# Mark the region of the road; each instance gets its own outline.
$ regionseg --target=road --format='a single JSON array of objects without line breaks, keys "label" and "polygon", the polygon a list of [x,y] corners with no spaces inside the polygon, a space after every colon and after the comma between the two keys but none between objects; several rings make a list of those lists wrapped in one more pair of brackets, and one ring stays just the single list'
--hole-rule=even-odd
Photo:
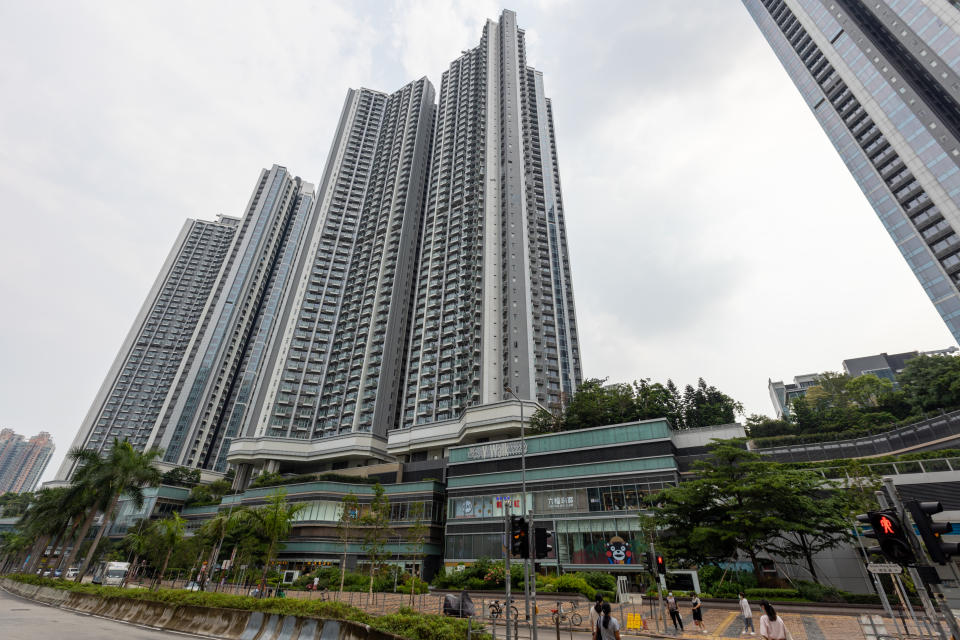
[{"label": "road", "polygon": [[54,608],[23,599],[0,590],[0,637],[4,640],[100,640],[107,638],[122,638],[126,640],[164,640],[176,638],[180,640],[197,636],[154,630]]}]

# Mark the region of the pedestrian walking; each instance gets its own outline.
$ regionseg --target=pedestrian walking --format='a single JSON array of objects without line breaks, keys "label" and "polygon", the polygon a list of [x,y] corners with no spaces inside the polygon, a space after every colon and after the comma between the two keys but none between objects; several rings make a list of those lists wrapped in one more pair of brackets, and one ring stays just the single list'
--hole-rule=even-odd
[{"label": "pedestrian walking", "polygon": [[744,628],[740,635],[746,635],[749,629],[750,635],[756,635],[752,615],[752,611],[744,593],[740,591],[739,596],[739,604],[744,620]]},{"label": "pedestrian walking", "polygon": [[598,618],[595,629],[595,640],[622,640],[619,631],[620,628],[618,620],[610,615],[611,607],[609,603],[603,601],[601,612],[602,615]]},{"label": "pedestrian walking", "polygon": [[678,631],[682,632],[684,629],[681,615],[680,614],[678,604],[672,592],[669,592],[667,599],[666,599],[669,613],[676,632]]},{"label": "pedestrian walking", "polygon": [[703,622],[702,613],[703,613],[701,600],[699,598],[699,594],[695,593],[692,598],[691,602],[694,625],[700,629],[702,633],[706,634],[707,631]]},{"label": "pedestrian walking", "polygon": [[760,620],[760,635],[765,640],[786,640],[790,637],[782,619],[782,617],[778,616],[773,606],[767,600],[761,600],[761,608],[765,611]]},{"label": "pedestrian walking", "polygon": [[597,620],[601,617],[602,613],[603,596],[600,594],[595,595],[595,604],[589,611],[589,618],[593,636],[593,639],[596,640],[597,636]]}]

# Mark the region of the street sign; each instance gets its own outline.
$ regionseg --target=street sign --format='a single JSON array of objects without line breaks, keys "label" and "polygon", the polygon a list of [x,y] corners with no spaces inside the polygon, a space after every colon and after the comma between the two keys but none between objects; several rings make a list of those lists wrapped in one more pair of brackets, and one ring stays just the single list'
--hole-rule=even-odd
[{"label": "street sign", "polygon": [[899,574],[903,572],[903,567],[899,565],[891,563],[871,563],[866,567],[870,573],[879,574]]}]

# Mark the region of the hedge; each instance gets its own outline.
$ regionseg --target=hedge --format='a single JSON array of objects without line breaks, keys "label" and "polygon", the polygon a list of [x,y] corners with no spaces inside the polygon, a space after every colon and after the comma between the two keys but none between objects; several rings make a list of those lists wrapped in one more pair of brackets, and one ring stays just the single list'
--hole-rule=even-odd
[{"label": "hedge", "polygon": [[[257,598],[221,593],[199,592],[171,589],[162,589],[155,591],[101,586],[23,574],[6,576],[18,582],[95,595],[104,598],[121,598],[157,602],[172,606],[191,606],[259,611],[273,614],[352,621],[411,640],[466,639],[468,621],[434,614],[422,614],[403,607],[398,613],[379,616],[374,616],[358,608],[338,602],[277,598]],[[473,637],[483,640],[489,640],[490,636],[482,632],[479,625],[473,629]]]}]

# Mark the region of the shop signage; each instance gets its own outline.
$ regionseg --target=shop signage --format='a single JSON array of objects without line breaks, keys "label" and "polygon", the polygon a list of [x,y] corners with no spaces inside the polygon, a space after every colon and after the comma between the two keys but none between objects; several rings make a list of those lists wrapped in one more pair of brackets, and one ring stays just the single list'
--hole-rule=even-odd
[{"label": "shop signage", "polygon": [[485,460],[520,455],[526,452],[526,442],[522,443],[518,441],[512,441],[512,442],[496,443],[472,446],[468,449],[467,456],[468,460]]},{"label": "shop signage", "polygon": [[574,495],[567,495],[565,496],[547,496],[547,507],[551,509],[570,509],[574,508]]}]

